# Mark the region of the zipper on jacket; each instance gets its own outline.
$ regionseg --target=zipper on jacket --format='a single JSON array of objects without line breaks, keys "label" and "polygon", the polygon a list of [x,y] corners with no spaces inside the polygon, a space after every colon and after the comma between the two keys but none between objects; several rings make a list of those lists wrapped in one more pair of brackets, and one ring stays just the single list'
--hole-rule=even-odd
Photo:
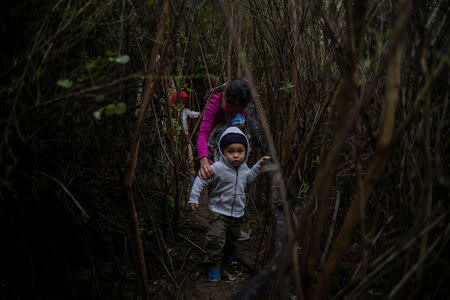
[{"label": "zipper on jacket", "polygon": [[236,193],[238,178],[238,169],[236,169],[236,178],[234,190],[234,198],[231,210],[231,216],[233,216],[233,211],[236,198]]}]

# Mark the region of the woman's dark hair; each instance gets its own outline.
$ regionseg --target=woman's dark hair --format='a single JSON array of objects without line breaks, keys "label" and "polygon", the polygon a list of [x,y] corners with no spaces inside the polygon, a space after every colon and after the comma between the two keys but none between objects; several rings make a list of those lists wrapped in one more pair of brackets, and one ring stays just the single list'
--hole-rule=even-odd
[{"label": "woman's dark hair", "polygon": [[251,99],[251,94],[249,84],[247,81],[238,79],[237,80],[233,80],[229,82],[226,86],[224,91],[226,99],[228,103],[238,105],[244,108],[247,106]]}]

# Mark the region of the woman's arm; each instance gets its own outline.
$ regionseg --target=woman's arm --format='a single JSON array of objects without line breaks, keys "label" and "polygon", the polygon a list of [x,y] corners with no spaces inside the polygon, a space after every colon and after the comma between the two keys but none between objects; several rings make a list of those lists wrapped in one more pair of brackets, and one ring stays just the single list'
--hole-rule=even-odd
[{"label": "woman's arm", "polygon": [[221,109],[221,103],[222,97],[221,93],[214,93],[209,100],[204,112],[200,126],[199,132],[197,140],[197,152],[200,159],[207,156],[208,152],[208,140],[214,125],[218,120],[217,119],[219,112]]},{"label": "woman's arm", "polygon": [[210,165],[208,157],[208,140],[210,136],[212,129],[214,125],[218,120],[218,114],[220,113],[221,107],[222,94],[219,92],[213,94],[208,102],[203,115],[197,140],[197,152],[200,159],[200,167],[198,175],[201,179],[208,179],[212,177],[214,173]]}]

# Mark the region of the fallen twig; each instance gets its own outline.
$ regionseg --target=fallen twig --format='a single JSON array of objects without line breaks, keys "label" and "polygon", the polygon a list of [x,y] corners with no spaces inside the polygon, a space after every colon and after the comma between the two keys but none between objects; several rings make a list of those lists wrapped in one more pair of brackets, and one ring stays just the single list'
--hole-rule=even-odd
[{"label": "fallen twig", "polygon": [[184,239],[189,243],[198,249],[202,252],[206,254],[206,251],[195,243],[191,241],[191,240],[179,233],[178,234],[179,236]]}]

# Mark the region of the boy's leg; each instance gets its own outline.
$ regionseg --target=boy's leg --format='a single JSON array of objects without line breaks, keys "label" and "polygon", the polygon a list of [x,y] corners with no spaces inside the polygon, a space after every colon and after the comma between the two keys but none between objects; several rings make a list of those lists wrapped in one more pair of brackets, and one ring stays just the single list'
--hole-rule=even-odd
[{"label": "boy's leg", "polygon": [[[249,239],[249,234],[242,230],[243,229],[241,228],[240,232],[240,235],[237,240],[240,241],[244,241]],[[242,226],[243,220],[241,222],[241,227],[243,227]],[[245,217],[246,216],[244,215],[245,216],[241,218],[242,219],[246,218]]]},{"label": "boy's leg", "polygon": [[221,268],[220,267],[223,255],[223,248],[225,244],[226,238],[226,224],[223,215],[209,211],[209,220],[210,228],[206,235],[206,249],[207,253],[205,256],[204,262],[209,265],[207,266],[209,271]]},{"label": "boy's leg", "polygon": [[224,247],[223,252],[226,257],[232,255],[236,247],[236,243],[239,237],[240,237],[241,229],[242,218],[226,217],[227,219],[227,232],[226,241]]}]

